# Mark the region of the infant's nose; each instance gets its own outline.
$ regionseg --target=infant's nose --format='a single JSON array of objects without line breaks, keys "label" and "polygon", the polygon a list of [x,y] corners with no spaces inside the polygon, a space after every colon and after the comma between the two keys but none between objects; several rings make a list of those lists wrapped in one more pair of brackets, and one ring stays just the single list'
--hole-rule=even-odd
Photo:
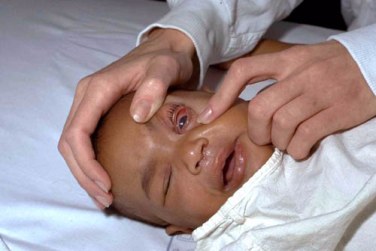
[{"label": "infant's nose", "polygon": [[202,159],[204,156],[204,150],[205,148],[208,144],[208,140],[204,138],[200,138],[187,142],[186,143],[182,148],[182,156],[184,164],[190,173],[194,174],[195,175],[199,174],[201,169],[199,164]]}]

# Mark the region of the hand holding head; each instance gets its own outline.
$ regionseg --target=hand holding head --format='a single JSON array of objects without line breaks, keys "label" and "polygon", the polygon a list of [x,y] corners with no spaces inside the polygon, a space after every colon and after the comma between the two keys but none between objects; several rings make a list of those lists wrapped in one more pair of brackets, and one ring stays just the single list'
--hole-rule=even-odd
[{"label": "hand holding head", "polygon": [[94,131],[99,120],[121,96],[132,91],[137,91],[131,108],[132,116],[139,122],[145,122],[156,112],[164,100],[169,85],[186,83],[191,77],[193,68],[193,59],[195,51],[193,44],[187,36],[177,30],[159,29],[152,32],[147,40],[124,57],[80,81],[77,87],[72,107],[59,142],[59,149],[72,172],[80,184],[97,203],[102,208],[112,204],[112,196],[109,192],[112,185],[107,174],[96,160],[90,140],[90,136]]}]

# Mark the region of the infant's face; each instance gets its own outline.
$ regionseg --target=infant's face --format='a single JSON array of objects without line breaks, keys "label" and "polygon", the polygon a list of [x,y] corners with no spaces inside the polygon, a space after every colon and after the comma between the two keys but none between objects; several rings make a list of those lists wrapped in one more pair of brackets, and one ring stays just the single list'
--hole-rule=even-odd
[{"label": "infant's face", "polygon": [[184,92],[180,91],[169,94],[162,107],[152,119],[147,124],[137,124],[131,118],[128,111],[132,97],[128,96],[115,105],[108,117],[104,131],[104,143],[100,160],[110,174],[113,184],[112,191],[116,200],[122,200],[134,209],[133,213],[146,220],[158,224],[167,226],[168,232],[193,230],[209,219],[242,184],[251,177],[256,170],[267,160],[272,153],[272,148],[268,146],[260,147],[251,143],[247,135],[247,102],[239,101],[226,113],[209,125],[203,125],[196,122],[197,115],[206,105],[211,94],[200,92]]}]

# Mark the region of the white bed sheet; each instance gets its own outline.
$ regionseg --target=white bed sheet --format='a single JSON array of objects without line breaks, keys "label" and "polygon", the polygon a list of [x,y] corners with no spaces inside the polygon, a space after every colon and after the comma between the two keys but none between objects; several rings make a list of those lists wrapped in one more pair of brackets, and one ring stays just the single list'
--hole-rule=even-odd
[{"label": "white bed sheet", "polygon": [[[142,0],[33,0],[0,0],[0,141],[0,250],[27,250],[31,251],[50,250],[157,250],[194,250],[194,244],[188,235],[169,238],[163,230],[113,215],[106,215],[95,207],[92,201],[77,183],[57,150],[57,143],[72,101],[76,84],[81,78],[103,67],[126,53],[134,46],[137,35],[146,25],[156,20],[168,10],[167,5],[161,2]],[[338,31],[303,25],[280,23],[269,31],[268,36],[292,42],[307,43],[322,41]],[[216,83],[221,74],[213,70],[208,76],[208,83]],[[253,95],[257,90],[247,88],[247,96]]]}]

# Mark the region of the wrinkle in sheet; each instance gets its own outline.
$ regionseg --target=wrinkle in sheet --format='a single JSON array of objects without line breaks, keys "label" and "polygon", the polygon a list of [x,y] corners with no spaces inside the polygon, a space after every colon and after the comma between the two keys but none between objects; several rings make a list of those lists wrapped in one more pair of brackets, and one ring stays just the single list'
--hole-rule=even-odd
[{"label": "wrinkle in sheet", "polygon": [[0,236],[0,251],[10,251],[9,247],[7,246],[1,235]]}]

